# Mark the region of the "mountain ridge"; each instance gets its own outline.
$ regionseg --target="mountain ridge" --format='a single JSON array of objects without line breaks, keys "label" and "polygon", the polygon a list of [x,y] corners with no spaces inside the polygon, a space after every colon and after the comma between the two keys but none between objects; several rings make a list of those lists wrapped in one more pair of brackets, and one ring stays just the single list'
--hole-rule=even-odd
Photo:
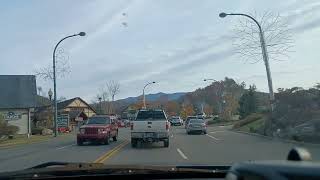
[{"label": "mountain ridge", "polygon": [[[145,95],[146,99],[146,101],[156,101],[160,99],[161,98],[167,98],[169,100],[176,100],[188,93],[189,92],[185,92],[167,93],[160,92],[152,94],[147,94]],[[134,97],[129,97],[122,99],[117,100],[118,102],[133,103],[134,103],[138,102],[142,95]]]}]

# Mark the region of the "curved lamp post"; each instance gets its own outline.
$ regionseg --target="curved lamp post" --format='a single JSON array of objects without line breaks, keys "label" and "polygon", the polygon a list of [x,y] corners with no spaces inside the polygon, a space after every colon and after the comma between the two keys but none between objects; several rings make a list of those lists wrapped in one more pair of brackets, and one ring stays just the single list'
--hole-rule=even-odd
[{"label": "curved lamp post", "polygon": [[145,95],[145,89],[148,85],[156,83],[157,82],[152,81],[154,82],[150,82],[145,85],[143,89],[143,108],[146,109]]},{"label": "curved lamp post", "polygon": [[246,14],[238,13],[225,13],[223,12],[219,14],[219,17],[223,18],[227,16],[243,16],[248,18],[254,21],[258,27],[259,29],[260,42],[261,44],[263,59],[265,64],[267,76],[269,89],[269,95],[271,108],[271,112],[273,112],[274,108],[274,101],[275,99],[273,89],[272,79],[270,70],[268,54],[265,41],[264,34],[262,30],[261,26],[258,21],[251,16]]},{"label": "curved lamp post", "polygon": [[54,94],[54,135],[56,138],[57,134],[57,100],[56,83],[56,52],[57,48],[61,42],[65,40],[66,39],[77,36],[84,36],[87,34],[84,32],[80,32],[80,33],[72,35],[67,36],[61,39],[56,45],[53,52],[53,72]]}]

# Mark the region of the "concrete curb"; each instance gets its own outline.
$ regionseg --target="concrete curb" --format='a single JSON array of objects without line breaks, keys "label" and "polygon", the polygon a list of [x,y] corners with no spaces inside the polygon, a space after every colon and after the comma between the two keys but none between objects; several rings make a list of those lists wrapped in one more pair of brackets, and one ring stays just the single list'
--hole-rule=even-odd
[{"label": "concrete curb", "polygon": [[242,131],[234,130],[230,130],[230,131],[238,133],[246,134],[248,135],[260,137],[271,140],[277,140],[277,141],[289,143],[301,145],[307,145],[316,146],[320,146],[320,144],[312,143],[302,142],[291,140],[278,138],[276,137],[272,137],[259,134],[255,133],[251,133]]}]

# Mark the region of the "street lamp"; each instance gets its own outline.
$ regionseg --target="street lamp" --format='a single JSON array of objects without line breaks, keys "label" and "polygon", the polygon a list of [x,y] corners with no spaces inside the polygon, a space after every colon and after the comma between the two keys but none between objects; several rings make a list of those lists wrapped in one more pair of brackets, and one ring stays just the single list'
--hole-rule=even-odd
[{"label": "street lamp", "polygon": [[145,85],[143,89],[143,108],[146,109],[145,95],[145,89],[148,85],[156,83],[157,82],[152,81],[154,82],[150,82]]},{"label": "street lamp", "polygon": [[56,52],[57,48],[61,42],[65,40],[66,39],[77,36],[84,36],[87,34],[84,32],[80,32],[80,33],[72,35],[67,36],[61,39],[56,45],[53,52],[53,72],[54,94],[54,134],[55,132],[54,136],[57,137],[57,100],[56,83]]},{"label": "street lamp", "polygon": [[240,13],[225,13],[223,12],[219,14],[219,17],[223,18],[230,15],[237,16],[244,16],[248,18],[249,18],[255,22],[259,29],[259,33],[261,46],[262,50],[262,54],[266,69],[267,76],[269,89],[269,95],[271,108],[271,112],[273,112],[274,108],[274,101],[275,99],[273,90],[272,79],[270,70],[268,54],[265,41],[264,34],[262,30],[261,26],[258,21],[249,15]]},{"label": "street lamp", "polygon": [[217,82],[215,79],[205,79],[202,81],[212,81]]},{"label": "street lamp", "polygon": [[48,92],[48,94],[50,102],[51,102],[53,93],[51,89],[51,87]]},{"label": "street lamp", "polygon": [[99,104],[100,114],[102,114],[102,107],[101,102],[102,98],[101,97],[97,98],[99,99]]}]

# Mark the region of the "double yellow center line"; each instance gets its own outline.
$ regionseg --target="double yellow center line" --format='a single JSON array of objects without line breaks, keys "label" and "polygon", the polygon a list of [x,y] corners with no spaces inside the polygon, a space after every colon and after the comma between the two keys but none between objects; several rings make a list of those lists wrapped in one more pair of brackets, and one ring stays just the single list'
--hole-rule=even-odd
[{"label": "double yellow center line", "polygon": [[104,154],[94,161],[94,163],[103,163],[108,159],[118,152],[125,146],[130,142],[126,140],[120,144]]}]

